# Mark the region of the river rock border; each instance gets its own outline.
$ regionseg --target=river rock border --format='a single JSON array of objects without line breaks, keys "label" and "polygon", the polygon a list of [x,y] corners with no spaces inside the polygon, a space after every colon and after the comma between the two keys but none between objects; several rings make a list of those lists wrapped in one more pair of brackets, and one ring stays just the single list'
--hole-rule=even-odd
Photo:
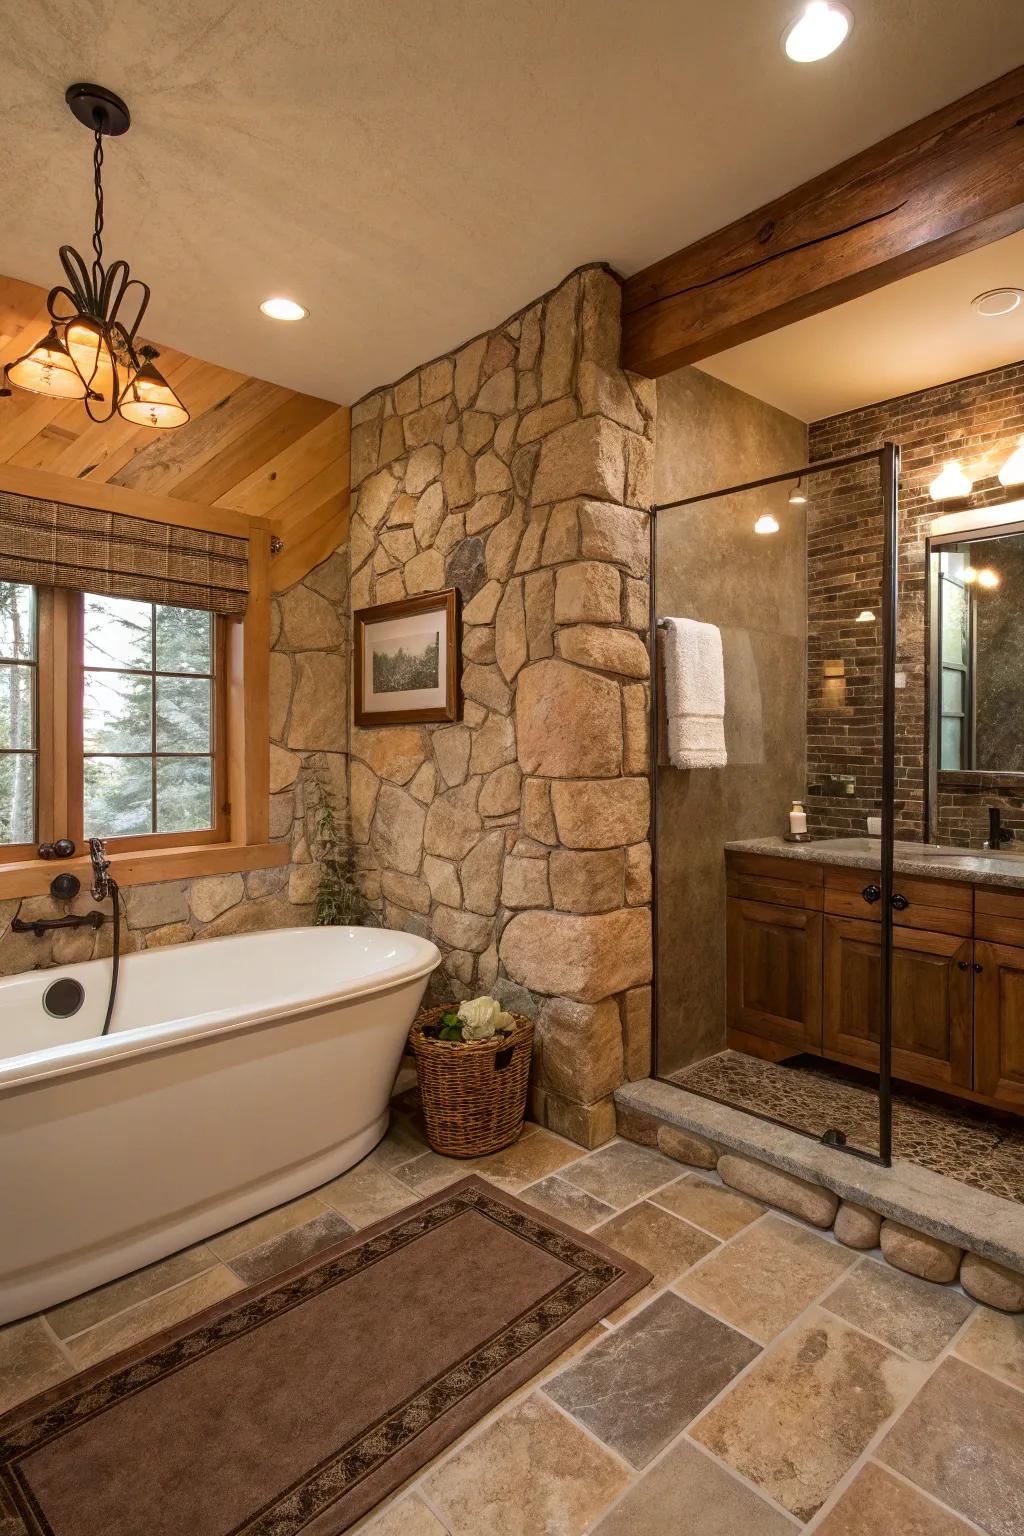
[{"label": "river rock border", "polygon": [[722,1147],[697,1132],[666,1124],[653,1115],[620,1104],[617,1108],[617,1129],[622,1138],[650,1147],[683,1164],[696,1169],[715,1171],[725,1184],[823,1230],[832,1229],[838,1242],[856,1250],[878,1250],[889,1264],[909,1274],[943,1285],[958,1280],[970,1297],[988,1306],[1009,1313],[1024,1313],[1024,1273],[882,1215],[863,1204],[844,1199],[825,1186],[758,1159]]},{"label": "river rock border", "polygon": [[351,609],[454,586],[461,592],[463,720],[457,724],[351,731],[350,787],[353,831],[363,892],[388,925],[433,937],[445,956],[431,995],[440,1001],[489,991],[538,1020],[532,1114],[541,1122],[589,1147],[615,1134],[613,1089],[649,1071],[651,950],[648,761],[648,507],[652,498],[655,385],[619,370],[620,285],[606,269],[588,266],[497,328],[355,404],[352,413]]}]

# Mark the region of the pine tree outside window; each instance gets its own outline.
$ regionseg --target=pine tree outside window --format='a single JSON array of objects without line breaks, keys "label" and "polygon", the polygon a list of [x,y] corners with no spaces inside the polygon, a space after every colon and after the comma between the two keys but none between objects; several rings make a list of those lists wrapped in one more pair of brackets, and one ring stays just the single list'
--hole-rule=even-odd
[{"label": "pine tree outside window", "polygon": [[0,842],[6,859],[33,856],[38,842],[66,835],[78,842],[93,834],[107,839],[113,851],[193,845],[228,840],[225,734],[225,621],[203,610],[0,582]]}]

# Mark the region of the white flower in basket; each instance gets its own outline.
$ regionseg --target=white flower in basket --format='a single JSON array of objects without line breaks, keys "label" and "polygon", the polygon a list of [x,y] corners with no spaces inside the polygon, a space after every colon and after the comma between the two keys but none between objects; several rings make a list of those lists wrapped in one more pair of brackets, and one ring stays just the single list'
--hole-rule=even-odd
[{"label": "white flower in basket", "polygon": [[510,1014],[503,1011],[499,1002],[488,996],[462,1002],[458,1007],[458,1016],[461,1023],[463,1041],[470,1042],[488,1040],[499,1034],[510,1034],[515,1028],[514,1020]]}]

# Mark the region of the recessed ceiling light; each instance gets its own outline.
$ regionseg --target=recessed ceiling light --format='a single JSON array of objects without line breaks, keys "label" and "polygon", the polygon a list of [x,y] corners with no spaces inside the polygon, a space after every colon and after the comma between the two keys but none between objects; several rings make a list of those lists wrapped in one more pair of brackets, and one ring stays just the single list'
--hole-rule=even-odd
[{"label": "recessed ceiling light", "polygon": [[794,62],[815,62],[832,54],[846,40],[853,26],[853,16],[849,9],[838,0],[808,0],[800,15],[785,31],[782,42],[785,53]]},{"label": "recessed ceiling light", "polygon": [[263,301],[259,306],[262,313],[270,318],[283,321],[297,321],[308,317],[309,311],[303,306],[288,298],[282,297],[272,297]]},{"label": "recessed ceiling light", "polygon": [[987,317],[997,317],[1011,313],[1021,305],[1024,293],[1021,289],[1008,287],[989,290],[976,296],[971,302],[974,309],[980,314]]}]

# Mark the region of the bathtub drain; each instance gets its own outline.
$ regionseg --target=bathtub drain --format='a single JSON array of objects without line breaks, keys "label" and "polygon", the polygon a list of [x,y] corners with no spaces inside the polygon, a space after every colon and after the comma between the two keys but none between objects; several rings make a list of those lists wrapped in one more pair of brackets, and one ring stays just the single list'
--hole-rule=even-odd
[{"label": "bathtub drain", "polygon": [[82,983],[72,978],[62,978],[52,983],[43,993],[43,1005],[45,1010],[51,1017],[66,1018],[76,1013],[82,1005],[85,995]]}]

